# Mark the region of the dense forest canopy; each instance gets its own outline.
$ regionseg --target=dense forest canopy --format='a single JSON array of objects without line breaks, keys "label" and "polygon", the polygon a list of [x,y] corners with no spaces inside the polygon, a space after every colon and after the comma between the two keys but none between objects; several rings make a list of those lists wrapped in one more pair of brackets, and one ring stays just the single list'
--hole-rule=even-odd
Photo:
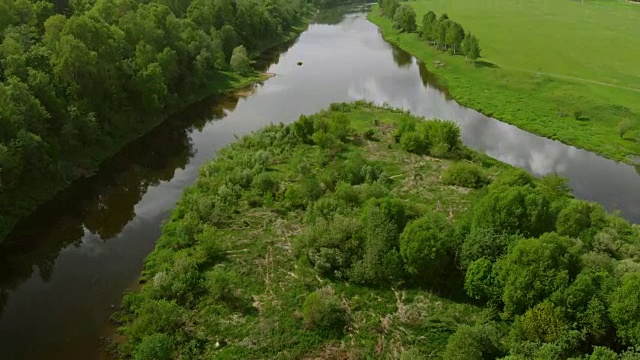
[{"label": "dense forest canopy", "polygon": [[361,103],[335,104],[328,110],[301,118],[291,125],[272,125],[220,151],[216,160],[201,167],[199,180],[183,194],[145,266],[142,290],[125,296],[123,310],[117,316],[127,340],[120,348],[123,356],[141,360],[182,358],[259,359],[329,358],[334,359],[415,359],[478,360],[487,359],[524,360],[535,359],[630,360],[640,358],[640,230],[615,214],[608,214],[601,205],[572,198],[566,179],[553,174],[540,179],[463,147],[458,128],[453,122],[419,119],[405,112]]},{"label": "dense forest canopy", "polygon": [[[156,0],[148,1],[120,0],[74,0],[67,6],[57,2],[58,14],[50,2],[30,0],[0,0],[0,210],[0,240],[4,237],[18,218],[33,210],[34,206],[74,179],[92,170],[103,159],[134,138],[145,132],[167,113],[217,90],[229,88],[240,76],[232,74],[231,59],[235,49],[242,45],[249,56],[281,40],[309,13],[311,5],[305,0]],[[245,75],[248,69],[248,61],[237,56],[237,62]]]}]

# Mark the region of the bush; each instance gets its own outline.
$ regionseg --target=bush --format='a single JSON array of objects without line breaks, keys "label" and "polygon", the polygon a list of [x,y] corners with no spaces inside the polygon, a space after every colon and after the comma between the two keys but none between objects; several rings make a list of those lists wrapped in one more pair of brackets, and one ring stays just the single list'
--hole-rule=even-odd
[{"label": "bush", "polygon": [[489,301],[499,299],[502,289],[500,288],[493,270],[493,263],[485,258],[481,258],[470,263],[465,274],[465,281],[464,285],[466,293],[472,298],[484,301]]},{"label": "bush", "polygon": [[138,360],[169,360],[174,358],[173,356],[174,340],[170,335],[159,333],[155,333],[142,339],[141,343],[136,348],[133,359]]},{"label": "bush", "polygon": [[453,263],[453,252],[454,248],[453,239],[453,227],[444,215],[436,212],[432,212],[427,214],[423,217],[407,225],[400,239],[400,252],[405,263],[407,271],[418,279],[424,280],[428,282],[439,281],[441,277],[445,276],[447,270]]},{"label": "bush", "polygon": [[408,131],[403,133],[400,139],[400,148],[405,151],[412,153],[419,154],[424,154],[428,148],[428,145],[425,140],[418,132],[414,131]]},{"label": "bush", "polygon": [[462,247],[460,257],[462,266],[466,267],[472,262],[479,259],[484,258],[492,262],[497,260],[507,252],[509,245],[515,241],[517,237],[505,234],[499,234],[490,229],[474,228],[465,238]]},{"label": "bush", "polygon": [[362,209],[363,239],[362,257],[354,266],[350,274],[353,281],[358,283],[376,285],[392,283],[398,283],[404,276],[402,262],[398,253],[398,236],[404,226],[405,220],[403,203],[399,200],[386,198],[369,200]]},{"label": "bush", "polygon": [[412,7],[403,3],[395,12],[393,19],[394,27],[395,27],[405,32],[412,32],[416,31],[416,14]]},{"label": "bush", "polygon": [[491,191],[474,205],[472,227],[493,229],[496,233],[519,234],[526,236],[537,236],[554,230],[556,217],[552,210],[550,200],[537,189],[528,186],[495,188],[492,183]]},{"label": "bush", "polygon": [[337,337],[343,334],[347,321],[346,315],[344,310],[340,305],[339,301],[330,288],[325,288],[309,294],[306,298],[302,308],[304,326],[308,329],[316,331],[325,336],[330,337]]},{"label": "bush", "polygon": [[247,52],[246,48],[242,45],[241,45],[233,49],[232,55],[230,61],[230,65],[233,71],[243,73],[249,71],[251,68],[250,61]]},{"label": "bush", "polygon": [[622,284],[616,289],[611,298],[611,303],[609,311],[611,318],[616,327],[618,336],[625,344],[635,346],[640,346],[640,303],[638,300],[640,297],[640,272],[625,274],[622,279]]},{"label": "bush", "polygon": [[549,301],[545,301],[526,311],[526,313],[515,321],[512,326],[512,336],[520,341],[529,341],[539,343],[554,343],[559,341],[567,329],[568,331],[568,325],[557,308]]},{"label": "bush", "polygon": [[526,239],[520,240],[512,247],[507,255],[496,265],[500,281],[504,284],[504,291],[502,297],[507,314],[522,314],[528,309],[541,302],[556,291],[567,286],[572,278],[576,275],[579,259],[572,251],[570,242],[565,238],[561,237],[554,233],[544,235],[538,239]]},{"label": "bush", "polygon": [[457,162],[448,167],[443,174],[443,181],[445,184],[470,188],[480,188],[488,184],[489,180],[481,167],[475,164],[467,162]]},{"label": "bush", "polygon": [[483,324],[474,326],[464,325],[460,326],[453,335],[449,336],[443,355],[443,359],[448,360],[472,360],[495,359],[504,355],[504,351],[501,348],[500,338],[501,336],[500,332],[494,324]]},{"label": "bush", "polygon": [[277,182],[271,174],[267,172],[262,172],[255,177],[253,181],[253,187],[258,190],[262,194],[273,193],[277,190],[278,184]]}]

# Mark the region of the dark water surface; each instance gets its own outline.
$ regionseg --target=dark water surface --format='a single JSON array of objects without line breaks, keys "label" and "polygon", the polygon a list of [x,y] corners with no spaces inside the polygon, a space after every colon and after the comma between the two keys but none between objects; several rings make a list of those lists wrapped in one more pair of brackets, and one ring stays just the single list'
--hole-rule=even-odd
[{"label": "dark water surface", "polygon": [[498,159],[526,169],[537,176],[555,171],[569,178],[577,197],[600,202],[610,210],[621,210],[624,218],[640,223],[640,177],[633,168],[557,142],[535,136],[461,106],[449,99],[425,68],[409,55],[385,42],[374,25],[368,22],[364,10],[346,14],[326,13],[291,45],[277,51],[268,70],[276,76],[239,94],[207,100],[170,119],[153,132],[126,148],[94,177],[79,182],[20,224],[9,241],[14,244],[0,250],[0,359],[94,359],[100,356],[100,339],[108,326],[112,305],[118,304],[124,290],[136,281],[146,254],[150,252],[160,232],[161,222],[166,218],[185,187],[194,182],[199,166],[215,157],[216,151],[234,140],[234,136],[244,134],[272,122],[292,122],[301,114],[312,114],[334,102],[363,99],[409,109],[416,114],[453,120],[460,124],[465,143]]}]

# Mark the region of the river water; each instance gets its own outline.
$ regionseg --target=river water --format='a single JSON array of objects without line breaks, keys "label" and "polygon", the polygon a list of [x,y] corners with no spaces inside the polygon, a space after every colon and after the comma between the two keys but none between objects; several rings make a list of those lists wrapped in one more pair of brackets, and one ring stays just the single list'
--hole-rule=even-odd
[{"label": "river water", "polygon": [[426,68],[409,55],[385,42],[374,25],[367,21],[365,8],[348,12],[326,11],[293,43],[274,51],[267,58],[265,68],[276,76],[237,94],[208,99],[171,118],[151,133],[125,148],[93,177],[80,181],[20,224],[0,253],[0,352],[2,359],[99,359],[101,338],[106,332],[113,306],[118,304],[124,290],[134,284],[143,264],[144,257],[152,250],[161,226],[185,187],[193,183],[201,165],[215,157],[216,151],[241,135],[273,122],[292,122],[301,114],[312,114],[334,102],[363,99],[409,109],[415,114],[453,120],[461,126],[464,143],[500,160],[525,169],[536,175],[558,172],[569,179],[577,197],[600,202],[609,210],[620,210],[624,217],[640,223],[640,178],[633,167],[611,161],[585,151],[533,135],[459,105],[438,86]]}]

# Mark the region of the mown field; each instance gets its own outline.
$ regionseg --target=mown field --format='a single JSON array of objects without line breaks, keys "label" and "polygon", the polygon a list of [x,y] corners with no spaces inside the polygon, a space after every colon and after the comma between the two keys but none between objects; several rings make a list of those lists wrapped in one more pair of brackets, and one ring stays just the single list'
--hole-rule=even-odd
[{"label": "mown field", "polygon": [[[478,37],[483,53],[477,67],[467,65],[462,56],[452,57],[426,45],[416,34],[401,33],[393,28],[390,20],[382,17],[375,6],[369,19],[378,25],[386,38],[424,61],[459,102],[529,131],[595,152],[616,160],[634,162],[640,151],[640,69],[636,64],[640,56],[640,39],[637,35],[640,21],[640,6],[620,1],[515,1],[497,0],[489,2],[429,0],[419,0],[406,3],[415,9],[419,26],[423,14],[432,9],[438,16],[443,12]],[[619,124],[626,121],[631,124],[631,129],[620,136]],[[430,66],[435,59],[447,65],[441,68]]]}]

